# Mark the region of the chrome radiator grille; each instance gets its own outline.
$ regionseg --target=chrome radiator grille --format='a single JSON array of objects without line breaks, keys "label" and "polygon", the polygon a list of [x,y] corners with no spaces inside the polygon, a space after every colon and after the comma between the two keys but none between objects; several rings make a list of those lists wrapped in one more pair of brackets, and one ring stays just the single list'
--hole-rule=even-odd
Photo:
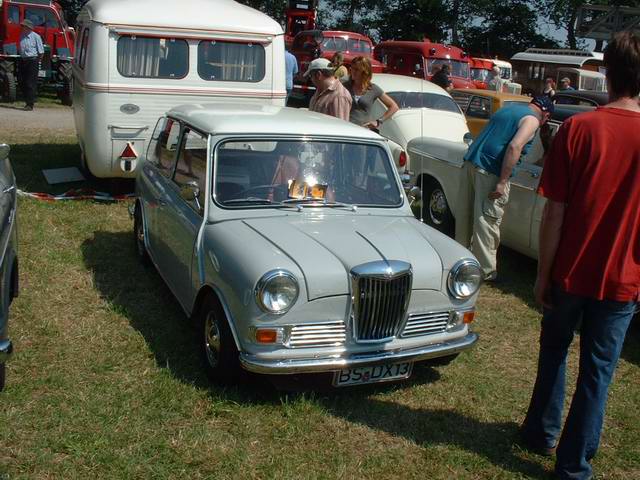
[{"label": "chrome radiator grille", "polygon": [[288,344],[289,348],[312,348],[338,346],[345,344],[346,336],[346,330],[344,322],[334,322],[332,323],[301,325],[291,327]]},{"label": "chrome radiator grille", "polygon": [[410,337],[435,334],[445,332],[451,313],[447,311],[443,312],[437,312],[417,314],[410,314],[401,337]]},{"label": "chrome radiator grille", "polygon": [[396,336],[405,316],[411,294],[412,276],[410,265],[404,262],[375,262],[352,269],[354,301],[354,336],[357,341],[384,341]]}]

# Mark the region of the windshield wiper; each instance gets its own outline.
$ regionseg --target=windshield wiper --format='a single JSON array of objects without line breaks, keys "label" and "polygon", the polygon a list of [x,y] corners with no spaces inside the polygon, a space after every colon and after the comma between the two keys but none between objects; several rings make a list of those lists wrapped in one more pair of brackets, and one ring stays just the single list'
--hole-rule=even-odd
[{"label": "windshield wiper", "polygon": [[275,203],[269,199],[254,197],[246,197],[248,198],[243,198],[231,199],[220,202],[224,205],[243,204],[269,205]]},{"label": "windshield wiper", "polygon": [[336,207],[341,208],[347,208],[354,212],[357,210],[357,206],[340,202],[330,202],[326,200],[311,198],[302,198],[298,199],[295,198],[291,199],[287,199],[280,202],[283,204],[293,204],[297,205],[300,210],[306,205],[313,207],[319,206],[332,208]]}]

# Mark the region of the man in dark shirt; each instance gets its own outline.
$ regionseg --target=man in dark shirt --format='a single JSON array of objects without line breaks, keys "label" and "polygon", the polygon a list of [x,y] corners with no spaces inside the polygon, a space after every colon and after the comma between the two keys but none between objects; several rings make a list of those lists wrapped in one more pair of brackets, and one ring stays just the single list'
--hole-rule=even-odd
[{"label": "man in dark shirt", "polygon": [[[530,449],[550,456],[557,449],[555,471],[561,479],[586,480],[592,478],[591,462],[598,449],[608,391],[629,324],[640,299],[640,138],[640,108],[638,101],[640,90],[640,35],[622,31],[608,44],[604,55],[610,103],[593,111],[577,115],[565,121],[557,134],[545,163],[538,192],[547,199],[540,229],[538,274],[534,290],[535,298],[544,308],[541,330],[537,378],[527,415],[521,429],[522,440]],[[567,354],[577,328],[581,329],[579,373],[575,392],[563,429],[562,422]]]}]

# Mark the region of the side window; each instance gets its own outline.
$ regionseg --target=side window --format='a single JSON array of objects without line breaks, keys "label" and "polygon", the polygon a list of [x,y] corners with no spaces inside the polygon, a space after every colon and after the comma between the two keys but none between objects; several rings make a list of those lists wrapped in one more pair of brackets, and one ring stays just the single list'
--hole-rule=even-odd
[{"label": "side window", "polygon": [[[199,189],[199,203],[202,207],[205,196],[207,156],[207,137],[189,129],[185,129],[182,138],[174,179],[175,183],[180,187],[185,186],[191,182],[196,182]],[[198,211],[200,207],[194,202],[189,203]]]},{"label": "side window", "polygon": [[59,29],[61,28],[57,18],[55,14],[50,10],[39,8],[25,8],[25,19],[29,20],[33,23],[34,27],[39,27],[54,28]]},{"label": "side window", "polygon": [[19,20],[19,10],[18,6],[9,5],[8,16],[8,23],[12,24],[16,24],[20,23]]},{"label": "side window", "polygon": [[265,78],[265,50],[263,46],[258,44],[210,40],[198,42],[198,74],[203,80],[214,81],[259,82]]},{"label": "side window", "polygon": [[491,108],[491,103],[490,99],[478,96],[473,96],[466,112],[467,116],[475,118],[486,119],[490,118]]},{"label": "side window", "polygon": [[82,36],[82,40],[81,47],[79,55],[79,65],[81,69],[85,68],[89,36],[89,28],[85,28]]},{"label": "side window", "polygon": [[459,92],[450,92],[453,99],[458,105],[464,114],[467,114],[468,109],[471,98],[471,95]]},{"label": "side window", "polygon": [[175,165],[180,129],[180,123],[170,118],[164,118],[159,121],[157,125],[150,143],[147,158],[155,164],[161,174],[167,178],[171,178]]},{"label": "side window", "polygon": [[119,37],[117,44],[117,70],[123,77],[178,79],[184,78],[188,74],[189,56],[189,48],[187,43],[184,39],[143,37],[131,35]]}]

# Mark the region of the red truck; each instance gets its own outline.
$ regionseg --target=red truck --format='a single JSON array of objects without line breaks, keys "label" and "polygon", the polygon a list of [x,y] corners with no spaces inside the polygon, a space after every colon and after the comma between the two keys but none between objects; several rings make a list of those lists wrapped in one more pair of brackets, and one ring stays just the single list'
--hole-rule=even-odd
[{"label": "red truck", "polygon": [[40,83],[54,86],[63,104],[70,105],[72,100],[71,80],[72,76],[71,65],[74,53],[75,33],[73,29],[66,24],[62,8],[57,2],[50,0],[0,0],[0,94],[5,101],[15,102],[17,94],[17,71],[19,58],[18,47],[21,29],[20,23],[26,19],[33,23],[35,32],[42,37],[45,53],[40,66],[39,75]]},{"label": "red truck", "polygon": [[372,64],[373,73],[383,73],[384,65],[373,58],[373,45],[369,37],[354,32],[309,30],[298,33],[295,37],[290,50],[298,61],[299,73],[294,80],[294,87],[292,96],[297,99],[311,96],[315,88],[302,77],[312,59],[321,58],[331,59],[336,52],[343,52],[344,62],[347,67],[355,57],[360,56],[370,57]]},{"label": "red truck", "polygon": [[471,73],[471,77],[475,85],[475,89],[488,89],[489,74],[495,65],[492,60],[477,58],[470,58]]},{"label": "red truck", "polygon": [[289,0],[288,7],[285,12],[286,17],[285,36],[285,46],[290,49],[295,36],[302,31],[313,30],[316,28],[317,7],[318,0]]},{"label": "red truck", "polygon": [[400,41],[392,40],[380,42],[375,48],[374,57],[387,66],[384,72],[421,78],[429,80],[435,72],[434,67],[444,64],[448,64],[450,68],[450,77],[454,88],[471,88],[475,87],[470,75],[469,57],[462,49],[450,45],[434,43],[427,39],[423,41]]}]

